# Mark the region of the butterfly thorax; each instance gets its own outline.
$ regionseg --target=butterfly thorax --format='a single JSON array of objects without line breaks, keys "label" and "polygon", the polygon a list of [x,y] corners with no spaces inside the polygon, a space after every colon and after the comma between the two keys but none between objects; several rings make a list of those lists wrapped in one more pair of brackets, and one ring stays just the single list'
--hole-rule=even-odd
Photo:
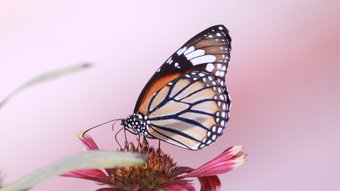
[{"label": "butterfly thorax", "polygon": [[148,135],[147,124],[148,126],[149,120],[148,122],[147,116],[145,116],[139,113],[135,113],[122,120],[122,126],[127,130],[134,134],[141,135]]}]

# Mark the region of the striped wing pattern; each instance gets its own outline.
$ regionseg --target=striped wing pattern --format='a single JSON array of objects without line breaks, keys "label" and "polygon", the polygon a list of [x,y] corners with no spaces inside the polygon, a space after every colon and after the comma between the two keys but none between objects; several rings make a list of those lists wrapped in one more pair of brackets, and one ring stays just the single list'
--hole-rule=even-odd
[{"label": "striped wing pattern", "polygon": [[170,82],[158,91],[147,101],[148,105],[148,134],[154,137],[175,145],[192,150],[197,150],[209,145],[213,142],[221,135],[226,124],[229,118],[228,113],[229,112],[230,100],[224,86],[217,81],[216,77],[205,71],[192,71]]},{"label": "striped wing pattern", "polygon": [[[225,86],[225,76],[230,58],[231,44],[231,39],[228,31],[224,25],[216,25],[206,29],[193,37],[189,40],[167,59],[163,65],[159,68],[149,81],[142,91],[137,101],[134,112],[139,112],[145,114],[147,109],[145,101],[157,91],[169,82],[191,71],[205,71],[211,75],[223,86]],[[225,91],[227,91],[225,87],[223,87]]]},{"label": "striped wing pattern", "polygon": [[225,82],[225,77],[230,59],[231,41],[228,30],[222,25],[215,25],[204,30],[193,37],[189,40],[167,59],[151,78],[143,89],[136,103],[133,114],[122,120],[122,125],[131,133],[144,136],[148,138],[156,138],[181,147],[192,150],[198,150],[211,144],[222,134],[229,117],[230,100]]},{"label": "striped wing pattern", "polygon": [[228,30],[222,25],[216,25],[205,30],[191,39],[169,58],[166,62],[170,64],[172,60],[175,60],[173,62],[176,66],[176,61],[183,64],[188,65],[194,70],[199,71],[205,71],[209,73],[214,76],[217,81],[223,86],[225,85],[225,76],[230,58],[231,44],[231,39]]}]

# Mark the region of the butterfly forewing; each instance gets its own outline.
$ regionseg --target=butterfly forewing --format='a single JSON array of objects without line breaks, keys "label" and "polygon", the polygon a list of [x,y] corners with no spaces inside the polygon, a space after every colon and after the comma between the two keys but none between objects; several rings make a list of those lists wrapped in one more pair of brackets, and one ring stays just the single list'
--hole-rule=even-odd
[{"label": "butterfly forewing", "polygon": [[[205,30],[193,37],[180,48],[171,56],[166,61],[157,71],[145,86],[137,101],[134,112],[138,112],[145,115],[147,112],[148,101],[151,96],[171,81],[191,71],[203,71],[210,74],[219,83],[223,86],[225,85],[225,76],[230,56],[231,44],[231,39],[226,28],[222,25],[216,25]],[[227,90],[223,87],[224,91]]]},{"label": "butterfly forewing", "polygon": [[217,80],[214,76],[207,72],[203,71],[192,71],[170,82],[154,94],[148,101],[147,113],[149,122],[148,131],[150,135],[154,137],[175,145],[192,150],[198,150],[214,142],[222,133],[226,123],[229,119],[228,114],[230,101],[228,97],[225,93],[224,88]]},{"label": "butterfly forewing", "polygon": [[151,78],[142,91],[137,101],[135,108],[134,113],[122,121],[122,125],[132,133],[145,136],[149,138],[156,138],[181,147],[192,150],[198,150],[211,144],[222,134],[229,117],[230,100],[225,83],[225,76],[230,58],[231,44],[231,39],[226,28],[222,25],[216,25],[205,30],[193,37],[180,48],[171,56],[164,63]]}]

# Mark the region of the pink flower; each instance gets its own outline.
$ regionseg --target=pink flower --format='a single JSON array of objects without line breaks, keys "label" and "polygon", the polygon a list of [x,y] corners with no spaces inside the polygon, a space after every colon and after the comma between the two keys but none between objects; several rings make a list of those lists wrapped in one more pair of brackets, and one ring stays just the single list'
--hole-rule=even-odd
[{"label": "pink flower", "polygon": [[[99,170],[101,169],[94,169],[74,171],[63,175],[63,176],[72,177],[90,180],[106,185],[107,187],[98,189],[95,191],[158,191],[162,190],[169,191],[195,191],[195,189],[190,182],[190,178],[198,178],[201,185],[201,191],[219,191],[221,187],[221,183],[217,175],[219,174],[226,173],[242,165],[246,160],[246,155],[242,151],[242,146],[235,146],[227,149],[215,158],[201,166],[195,169],[188,167],[178,167],[168,155],[163,153],[160,149],[156,150],[143,141],[136,146],[132,143],[126,143],[125,146],[121,151],[130,152],[137,152],[145,154],[148,158],[146,163],[140,166],[126,167],[111,169]],[[90,136],[80,137],[87,150],[95,150],[99,149],[97,145]]]}]

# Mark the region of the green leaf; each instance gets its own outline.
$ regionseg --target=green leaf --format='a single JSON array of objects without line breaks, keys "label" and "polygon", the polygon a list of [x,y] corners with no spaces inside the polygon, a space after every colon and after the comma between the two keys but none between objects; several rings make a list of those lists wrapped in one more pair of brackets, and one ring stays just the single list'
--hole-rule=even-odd
[{"label": "green leaf", "polygon": [[85,64],[81,64],[65,68],[53,71],[48,72],[40,75],[32,79],[26,83],[22,85],[11,93],[3,100],[0,103],[0,108],[2,107],[15,95],[28,87],[44,82],[58,78],[75,72],[80,71],[90,66],[90,64],[83,63]]},{"label": "green leaf", "polygon": [[41,182],[51,177],[63,174],[69,172],[77,170],[86,169],[94,169],[111,168],[127,166],[139,165],[145,163],[145,156],[141,154],[137,153],[113,151],[101,151],[97,150],[95,151],[89,151],[83,152],[67,158],[59,160],[53,163],[35,171],[13,183],[3,186],[0,191],[22,191],[27,190],[31,188]]}]

